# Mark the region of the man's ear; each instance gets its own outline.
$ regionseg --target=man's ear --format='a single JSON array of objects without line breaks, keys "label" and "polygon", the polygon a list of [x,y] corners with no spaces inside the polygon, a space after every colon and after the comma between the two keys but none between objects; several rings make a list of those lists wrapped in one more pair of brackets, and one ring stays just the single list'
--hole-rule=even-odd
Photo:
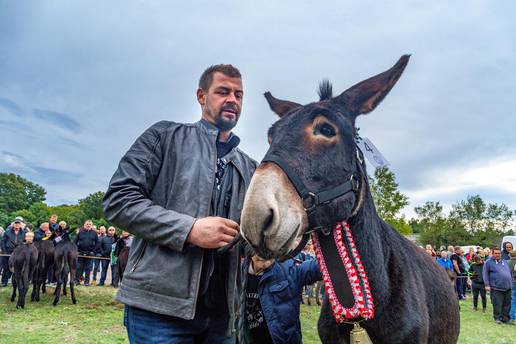
[{"label": "man's ear", "polygon": [[196,93],[198,102],[202,106],[204,106],[206,102],[206,94],[204,90],[202,88],[198,88]]}]

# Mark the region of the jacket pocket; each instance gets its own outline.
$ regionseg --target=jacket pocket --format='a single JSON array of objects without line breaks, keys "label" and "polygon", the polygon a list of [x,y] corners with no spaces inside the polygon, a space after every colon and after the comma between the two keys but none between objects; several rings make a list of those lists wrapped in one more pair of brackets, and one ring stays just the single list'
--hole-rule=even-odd
[{"label": "jacket pocket", "polygon": [[286,280],[285,280],[278,283],[272,284],[269,288],[269,292],[270,292],[275,303],[284,302],[289,300],[293,297],[292,296],[288,287],[290,283]]}]

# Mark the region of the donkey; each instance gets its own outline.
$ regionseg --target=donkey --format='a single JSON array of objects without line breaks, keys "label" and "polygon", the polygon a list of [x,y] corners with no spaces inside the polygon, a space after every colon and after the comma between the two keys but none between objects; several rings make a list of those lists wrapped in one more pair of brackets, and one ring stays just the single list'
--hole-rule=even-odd
[{"label": "donkey", "polygon": [[[428,255],[398,233],[378,216],[373,202],[361,153],[357,147],[355,121],[358,116],[373,111],[397,82],[409,60],[409,55],[403,55],[392,68],[357,84],[333,98],[330,82],[322,83],[319,90],[320,101],[303,106],[294,102],[277,99],[267,92],[265,96],[271,108],[280,118],[269,130],[268,137],[270,147],[264,159],[255,172],[245,198],[241,225],[242,235],[261,257],[284,259],[291,256],[305,243],[309,232],[313,232],[316,245],[319,249],[318,258],[325,281],[327,292],[321,309],[318,330],[322,343],[350,343],[351,322],[359,322],[374,343],[456,343],[459,332],[459,310],[458,301],[446,275]],[[349,254],[345,257],[335,254],[324,256],[323,245],[333,245],[333,252]]]},{"label": "donkey", "polygon": [[12,303],[16,298],[16,290],[19,293],[16,308],[25,308],[25,298],[32,279],[37,262],[38,251],[32,242],[34,235],[30,232],[25,235],[26,243],[19,244],[14,250],[9,258],[8,265],[10,270],[13,274],[12,279],[12,284],[13,290],[11,298]]},{"label": "donkey", "polygon": [[42,240],[35,243],[38,250],[38,257],[36,269],[34,273],[33,282],[33,287],[31,297],[31,301],[40,301],[40,289],[42,293],[46,293],[46,281],[48,273],[54,263],[54,253],[55,247],[52,239],[56,236],[53,233],[52,236],[45,238]]},{"label": "donkey", "polygon": [[56,244],[54,254],[54,271],[57,282],[53,304],[55,307],[60,300],[61,288],[63,289],[63,295],[67,295],[66,288],[67,281],[70,274],[70,290],[72,303],[76,305],[77,301],[75,294],[74,286],[77,268],[78,254],[77,246],[70,240],[70,229],[68,228],[58,230],[59,235],[56,239]]}]

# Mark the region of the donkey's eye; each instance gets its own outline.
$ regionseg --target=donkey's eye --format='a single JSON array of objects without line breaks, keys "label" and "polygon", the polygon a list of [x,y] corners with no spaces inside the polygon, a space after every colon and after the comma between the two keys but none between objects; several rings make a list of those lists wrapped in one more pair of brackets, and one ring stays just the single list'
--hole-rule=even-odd
[{"label": "donkey's eye", "polygon": [[330,125],[326,123],[323,123],[319,128],[319,133],[329,138],[334,137],[336,134],[335,129]]}]

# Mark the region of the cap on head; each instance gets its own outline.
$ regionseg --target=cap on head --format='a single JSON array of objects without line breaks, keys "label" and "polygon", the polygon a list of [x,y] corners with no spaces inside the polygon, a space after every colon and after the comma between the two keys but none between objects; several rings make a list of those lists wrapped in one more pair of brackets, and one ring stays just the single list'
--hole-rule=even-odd
[{"label": "cap on head", "polygon": [[14,223],[24,223],[24,221],[23,217],[19,216],[18,216],[14,219]]}]

